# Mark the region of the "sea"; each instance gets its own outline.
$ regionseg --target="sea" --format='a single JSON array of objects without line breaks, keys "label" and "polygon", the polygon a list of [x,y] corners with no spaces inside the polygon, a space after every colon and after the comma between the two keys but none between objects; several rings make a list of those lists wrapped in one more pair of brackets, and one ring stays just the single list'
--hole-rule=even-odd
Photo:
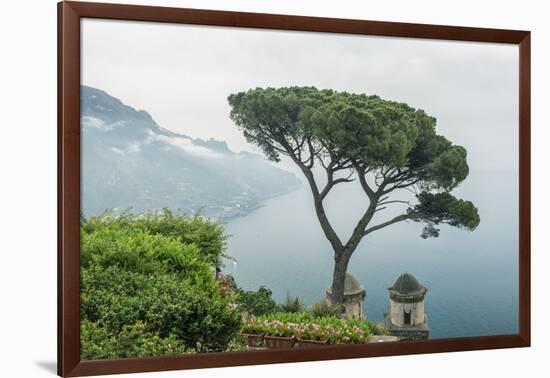
[{"label": "sea", "polygon": [[[382,323],[389,304],[388,289],[402,272],[411,273],[428,290],[425,299],[425,310],[428,317],[431,338],[447,338],[509,334],[518,333],[518,201],[517,179],[510,172],[470,172],[467,183],[454,192],[457,197],[472,200],[479,209],[481,223],[475,231],[462,230],[442,224],[439,238],[421,239],[422,224],[410,221],[395,224],[368,235],[364,238],[352,257],[348,269],[366,289],[364,312],[369,319]],[[224,273],[233,274],[239,286],[247,290],[257,290],[261,285],[270,288],[276,301],[284,302],[287,296],[298,297],[306,304],[310,305],[323,299],[327,288],[331,283],[333,264],[333,252],[319,225],[314,211],[312,197],[308,186],[304,184],[301,188],[268,200],[259,208],[245,216],[229,219],[222,224],[229,236],[226,252],[235,259],[226,261]],[[326,207],[329,218],[342,239],[346,240],[369,202],[359,186],[354,184],[340,184],[327,198]],[[388,219],[406,209],[400,203],[378,213],[372,224]]]}]

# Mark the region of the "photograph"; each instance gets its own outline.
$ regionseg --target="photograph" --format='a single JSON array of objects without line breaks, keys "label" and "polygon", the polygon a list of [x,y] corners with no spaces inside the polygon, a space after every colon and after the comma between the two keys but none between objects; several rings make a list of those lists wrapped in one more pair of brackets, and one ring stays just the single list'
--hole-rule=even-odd
[{"label": "photograph", "polygon": [[459,41],[84,18],[80,22],[80,360],[96,360],[266,350],[325,348],[337,345],[387,343],[519,334],[520,249],[519,48],[517,44]]},{"label": "photograph", "polygon": [[121,375],[166,378],[349,378],[357,376],[423,378],[539,378],[550,353],[550,300],[544,289],[550,287],[548,218],[550,177],[550,105],[550,48],[550,24],[542,3],[465,0],[453,7],[436,0],[386,2],[286,0],[32,0],[6,3],[2,27],[3,74],[2,197],[2,338],[4,349],[0,378],[87,377]]}]

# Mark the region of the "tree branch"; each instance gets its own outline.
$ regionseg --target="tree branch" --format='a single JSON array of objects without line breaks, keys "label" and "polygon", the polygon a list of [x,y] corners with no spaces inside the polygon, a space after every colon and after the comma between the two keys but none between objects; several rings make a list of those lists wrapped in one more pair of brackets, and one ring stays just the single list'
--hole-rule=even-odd
[{"label": "tree branch", "polygon": [[306,139],[308,148],[309,156],[305,163],[308,168],[312,169],[315,161],[316,156],[322,164],[322,159],[319,155],[322,149],[322,148],[317,149],[316,151],[315,147],[312,142],[310,137],[306,138],[304,139]]},{"label": "tree branch", "polygon": [[[292,160],[299,166],[307,180],[311,190],[314,200],[314,205],[317,217],[324,233],[326,237],[329,241],[335,252],[337,254],[343,251],[344,247],[340,239],[334,229],[331,225],[325,212],[323,204],[323,199],[320,192],[312,171],[310,167],[297,158],[297,156],[293,153],[289,153]],[[326,191],[330,190],[330,188]]]},{"label": "tree branch", "polygon": [[325,198],[333,187],[339,183],[350,182],[355,181],[351,177],[354,172],[352,171],[345,177],[339,178],[334,181],[334,173],[341,169],[337,164],[336,160],[331,160],[331,162],[327,165],[322,164],[325,169],[327,176],[327,182],[320,194],[321,201]]},{"label": "tree branch", "polygon": [[373,226],[369,228],[364,231],[363,236],[364,236],[370,233],[398,222],[409,219],[412,219],[409,214],[402,214],[390,220],[377,225]]},{"label": "tree branch", "polygon": [[401,200],[393,200],[389,201],[383,201],[378,203],[379,207],[381,205],[385,205],[393,203],[401,203],[410,205],[410,203],[409,201]]},{"label": "tree branch", "polygon": [[375,192],[372,189],[368,184],[365,177],[366,173],[367,173],[365,169],[357,165],[356,164],[355,168],[357,172],[361,186],[371,201],[375,196]]}]

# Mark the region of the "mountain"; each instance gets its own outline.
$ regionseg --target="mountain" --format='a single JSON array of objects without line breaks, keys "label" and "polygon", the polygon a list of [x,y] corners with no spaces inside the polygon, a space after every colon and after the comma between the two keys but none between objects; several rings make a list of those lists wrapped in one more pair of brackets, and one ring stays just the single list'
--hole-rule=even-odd
[{"label": "mountain", "polygon": [[99,215],[107,209],[119,211],[131,208],[135,212],[160,209],[165,207],[191,214],[197,211],[206,216],[215,217],[228,217],[246,214],[261,205],[262,201],[297,188],[301,183],[293,174],[273,166],[261,155],[245,152],[233,153],[224,141],[196,139],[161,128],[146,111],[134,109],[101,90],[86,86],[81,86],[81,134],[82,194],[81,207],[85,216]]}]

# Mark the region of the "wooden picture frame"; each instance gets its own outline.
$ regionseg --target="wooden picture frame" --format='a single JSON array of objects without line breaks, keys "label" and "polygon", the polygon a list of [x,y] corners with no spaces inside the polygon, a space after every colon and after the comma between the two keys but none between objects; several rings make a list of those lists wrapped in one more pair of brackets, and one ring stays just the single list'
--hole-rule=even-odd
[{"label": "wooden picture frame", "polygon": [[[76,2],[60,2],[58,6],[58,375],[63,376],[75,376],[157,371],[290,362],[325,360],[502,348],[527,347],[530,343],[530,32],[523,31],[340,19],[160,7]],[[80,24],[82,18],[142,21],[184,24],[347,34],[515,44],[519,46],[519,246],[519,334],[428,340],[409,342],[332,346],[320,349],[286,350],[267,350],[200,354],[181,356],[82,361],[80,357],[80,318],[79,305],[80,239],[79,234],[80,204]]]}]

